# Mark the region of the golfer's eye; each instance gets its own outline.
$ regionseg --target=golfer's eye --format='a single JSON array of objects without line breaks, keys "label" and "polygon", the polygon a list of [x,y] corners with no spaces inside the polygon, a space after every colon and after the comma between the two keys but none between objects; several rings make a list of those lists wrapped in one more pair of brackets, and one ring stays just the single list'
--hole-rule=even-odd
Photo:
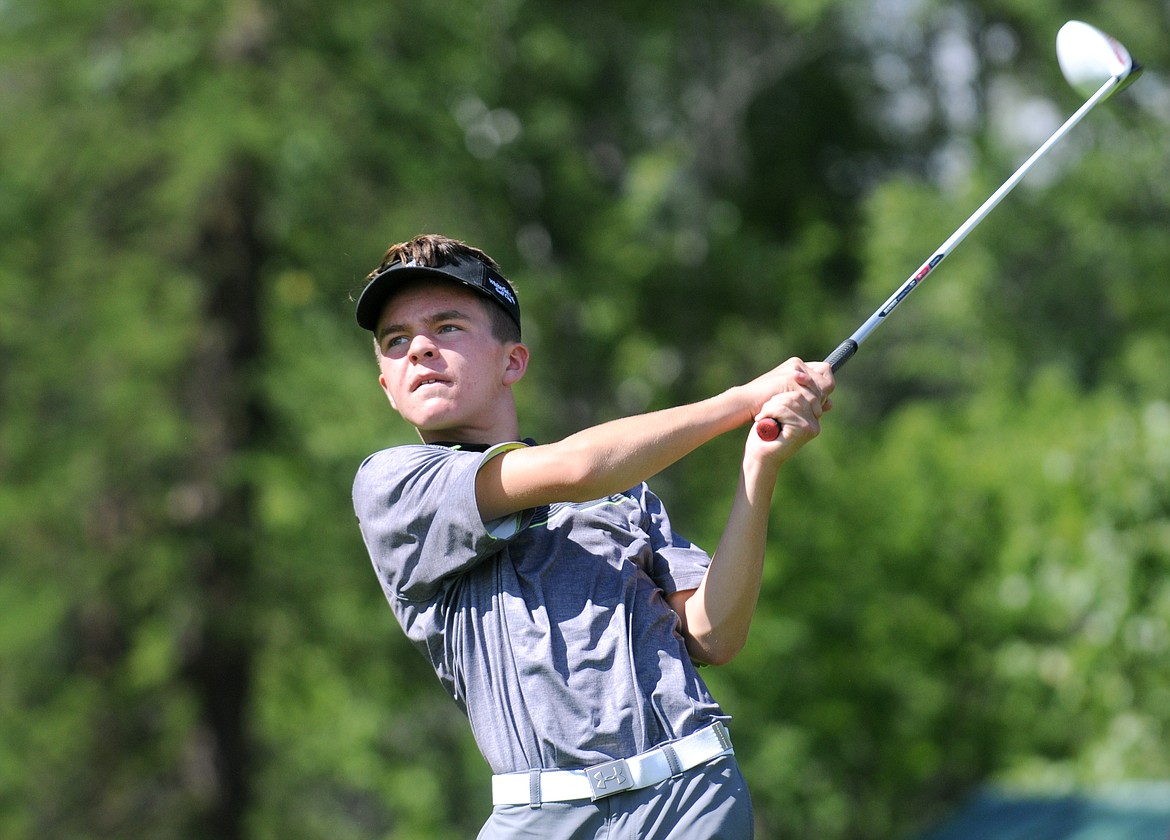
[{"label": "golfer's eye", "polygon": [[396,335],[385,338],[382,345],[382,351],[383,355],[389,355],[391,351],[407,344],[408,340],[407,336],[403,335]]}]

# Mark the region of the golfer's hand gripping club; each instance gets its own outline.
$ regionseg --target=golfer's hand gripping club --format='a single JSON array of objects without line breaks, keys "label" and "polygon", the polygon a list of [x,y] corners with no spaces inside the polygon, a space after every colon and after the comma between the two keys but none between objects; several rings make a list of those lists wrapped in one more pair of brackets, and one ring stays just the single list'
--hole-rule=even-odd
[{"label": "golfer's hand gripping club", "polygon": [[[824,361],[830,365],[835,374],[857,351],[858,344],[851,338],[841,343]],[[755,427],[756,433],[763,441],[774,441],[779,437],[781,429],[780,425],[775,419],[767,418],[758,422]]]}]

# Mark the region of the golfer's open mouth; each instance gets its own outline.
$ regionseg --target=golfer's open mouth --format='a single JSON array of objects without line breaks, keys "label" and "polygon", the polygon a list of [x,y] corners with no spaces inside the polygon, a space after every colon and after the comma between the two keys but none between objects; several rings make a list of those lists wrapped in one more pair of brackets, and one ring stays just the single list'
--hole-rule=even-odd
[{"label": "golfer's open mouth", "polygon": [[415,379],[410,388],[411,392],[415,392],[424,387],[434,385],[445,385],[450,384],[448,379],[431,375],[420,377]]}]

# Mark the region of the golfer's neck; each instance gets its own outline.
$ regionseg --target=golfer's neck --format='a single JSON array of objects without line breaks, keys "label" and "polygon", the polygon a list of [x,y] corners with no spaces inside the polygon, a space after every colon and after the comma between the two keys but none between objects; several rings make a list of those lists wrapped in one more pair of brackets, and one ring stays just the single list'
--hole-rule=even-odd
[{"label": "golfer's neck", "polygon": [[479,417],[469,423],[428,429],[417,429],[419,435],[424,443],[446,442],[472,444],[492,444],[520,439],[518,418],[514,403],[510,400],[508,404],[500,407],[492,417]]}]

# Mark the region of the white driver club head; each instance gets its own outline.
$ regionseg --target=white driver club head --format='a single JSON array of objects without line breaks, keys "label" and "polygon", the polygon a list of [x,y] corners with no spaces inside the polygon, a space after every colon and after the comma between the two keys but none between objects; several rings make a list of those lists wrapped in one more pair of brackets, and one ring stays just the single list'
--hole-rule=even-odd
[{"label": "white driver club head", "polygon": [[1113,92],[1120,90],[1137,78],[1142,69],[1119,41],[1098,29],[1082,21],[1072,20],[1064,24],[1057,34],[1056,43],[1058,61],[1063,74],[1071,86],[1084,95],[1089,96],[1111,78],[1117,78],[1119,83]]}]

